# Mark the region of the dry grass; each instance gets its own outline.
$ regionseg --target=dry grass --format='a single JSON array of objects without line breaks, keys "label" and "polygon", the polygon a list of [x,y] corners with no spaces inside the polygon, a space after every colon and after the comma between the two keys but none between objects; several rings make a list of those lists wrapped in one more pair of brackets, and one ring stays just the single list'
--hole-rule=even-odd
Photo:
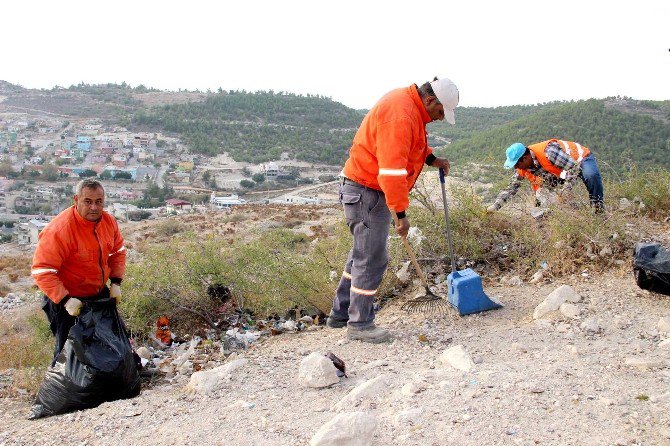
[{"label": "dry grass", "polygon": [[0,317],[0,369],[15,369],[12,378],[12,387],[24,389],[31,393],[36,393],[44,373],[51,360],[53,351],[53,342],[46,318],[38,306],[31,306],[22,308]]},{"label": "dry grass", "polygon": [[29,276],[32,263],[32,256],[25,254],[20,254],[16,255],[3,255],[0,259],[0,272],[15,275],[18,277]]}]

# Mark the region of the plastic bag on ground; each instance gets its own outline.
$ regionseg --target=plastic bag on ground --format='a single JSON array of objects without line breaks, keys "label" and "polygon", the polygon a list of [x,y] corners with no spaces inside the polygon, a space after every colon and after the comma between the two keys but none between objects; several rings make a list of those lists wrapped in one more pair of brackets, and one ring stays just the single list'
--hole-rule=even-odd
[{"label": "plastic bag on ground", "polygon": [[133,397],[140,393],[140,380],[129,340],[113,299],[105,298],[96,300],[87,300],[74,326],[70,329],[67,340],[57,359],[56,364],[47,371],[38,393],[29,418],[34,419],[97,406],[104,402]]},{"label": "plastic bag on ground", "polygon": [[640,288],[670,296],[670,251],[661,245],[656,243],[638,243],[635,248],[633,265],[633,269],[636,282]]}]

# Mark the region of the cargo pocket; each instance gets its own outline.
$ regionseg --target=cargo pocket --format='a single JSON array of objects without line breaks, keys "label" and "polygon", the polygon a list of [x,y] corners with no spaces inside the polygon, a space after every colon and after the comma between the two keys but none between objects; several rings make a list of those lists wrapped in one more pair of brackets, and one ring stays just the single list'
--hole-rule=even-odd
[{"label": "cargo pocket", "polygon": [[343,206],[344,210],[345,217],[347,221],[362,221],[362,213],[361,204],[362,206],[361,194],[341,193],[340,200]]}]

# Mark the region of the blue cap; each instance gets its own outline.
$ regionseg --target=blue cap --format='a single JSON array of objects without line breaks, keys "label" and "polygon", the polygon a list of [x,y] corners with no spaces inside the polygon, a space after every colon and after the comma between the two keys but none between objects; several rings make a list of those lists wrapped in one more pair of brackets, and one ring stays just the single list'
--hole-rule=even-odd
[{"label": "blue cap", "polygon": [[526,147],[521,143],[515,143],[506,149],[506,154],[507,158],[504,164],[504,168],[509,169],[513,168],[517,161],[522,157],[526,150]]}]

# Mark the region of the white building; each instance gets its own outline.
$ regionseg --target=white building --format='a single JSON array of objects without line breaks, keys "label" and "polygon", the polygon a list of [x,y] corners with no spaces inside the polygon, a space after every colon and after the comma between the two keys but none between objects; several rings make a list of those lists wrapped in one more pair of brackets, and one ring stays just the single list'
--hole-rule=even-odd
[{"label": "white building", "polygon": [[317,205],[321,203],[320,199],[317,197],[304,197],[298,196],[288,195],[286,196],[269,200],[270,203],[275,204],[287,204],[310,205]]},{"label": "white building", "polygon": [[31,219],[28,223],[20,223],[18,228],[17,235],[19,245],[31,245],[37,243],[39,234],[44,228],[47,224],[47,222],[35,219]]},{"label": "white building", "polygon": [[246,204],[246,200],[239,198],[239,196],[235,194],[230,195],[226,196],[216,197],[213,191],[210,198],[210,202],[213,208],[220,209],[226,209],[230,208],[234,206]]}]

